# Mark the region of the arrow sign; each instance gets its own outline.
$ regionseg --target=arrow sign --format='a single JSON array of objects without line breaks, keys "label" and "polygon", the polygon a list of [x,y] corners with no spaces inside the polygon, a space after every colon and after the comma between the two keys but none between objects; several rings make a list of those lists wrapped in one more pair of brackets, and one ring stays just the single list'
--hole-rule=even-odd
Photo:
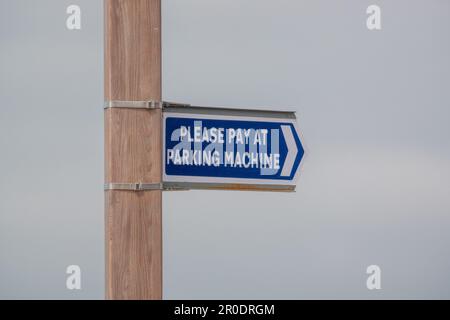
[{"label": "arrow sign", "polygon": [[295,114],[291,112],[194,107],[168,107],[163,110],[163,181],[166,186],[176,188],[270,190],[281,191],[287,191],[294,190],[299,166],[304,154],[304,152],[297,127]]}]

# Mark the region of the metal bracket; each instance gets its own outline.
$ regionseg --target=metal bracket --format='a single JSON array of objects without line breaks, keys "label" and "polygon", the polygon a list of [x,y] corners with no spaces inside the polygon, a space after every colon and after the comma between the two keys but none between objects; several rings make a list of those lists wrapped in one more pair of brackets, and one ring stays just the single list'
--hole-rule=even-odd
[{"label": "metal bracket", "polygon": [[118,108],[141,109],[150,109],[148,110],[157,109],[162,109],[166,107],[173,106],[190,106],[189,104],[177,103],[151,100],[147,101],[121,101],[116,100],[112,101],[105,101],[104,109],[114,108]]},{"label": "metal bracket", "polygon": [[164,102],[158,101],[106,101],[105,104],[104,108],[106,109],[111,108],[122,108],[141,109],[162,109],[163,107]]},{"label": "metal bracket", "polygon": [[163,183],[108,183],[104,185],[104,189],[105,191],[110,190],[115,190],[132,191],[136,191],[157,190],[164,190]]},{"label": "metal bracket", "polygon": [[159,190],[174,191],[178,191],[189,190],[188,188],[175,186],[167,186],[163,182],[159,183],[107,183],[103,186],[105,191],[111,190],[128,191],[133,191],[137,192],[140,191]]}]

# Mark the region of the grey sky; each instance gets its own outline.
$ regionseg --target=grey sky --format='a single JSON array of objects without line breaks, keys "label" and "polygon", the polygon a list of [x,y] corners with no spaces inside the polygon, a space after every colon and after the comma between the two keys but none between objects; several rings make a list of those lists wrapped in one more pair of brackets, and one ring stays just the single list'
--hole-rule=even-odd
[{"label": "grey sky", "polygon": [[[212,106],[261,107],[296,110],[306,149],[296,194],[202,191],[164,193],[164,298],[284,298],[288,299],[315,298],[450,298],[450,257],[448,253],[450,220],[450,90],[450,2],[443,0],[385,1],[345,0],[333,1],[203,0],[163,0],[163,95],[165,100]],[[104,298],[103,190],[103,38],[102,1],[0,0],[0,177],[0,298]],[[82,267],[82,291],[68,291],[65,287],[65,267],[73,263]],[[65,28],[66,6],[76,3],[82,8],[82,30],[70,32]],[[366,27],[366,7],[374,2],[382,8],[382,31],[369,31]],[[365,287],[367,265],[378,264],[382,271],[382,290],[370,291]]]}]

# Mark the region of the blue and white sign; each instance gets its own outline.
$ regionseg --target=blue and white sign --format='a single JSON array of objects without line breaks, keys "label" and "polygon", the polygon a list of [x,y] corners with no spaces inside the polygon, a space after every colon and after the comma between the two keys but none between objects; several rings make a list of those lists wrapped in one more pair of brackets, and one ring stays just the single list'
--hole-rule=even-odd
[{"label": "blue and white sign", "polygon": [[184,112],[164,112],[163,121],[163,181],[176,185],[195,188],[250,189],[294,189],[299,167],[304,151],[297,127],[294,113],[261,112],[248,110],[241,115],[230,112],[223,112],[223,114],[212,114]]}]

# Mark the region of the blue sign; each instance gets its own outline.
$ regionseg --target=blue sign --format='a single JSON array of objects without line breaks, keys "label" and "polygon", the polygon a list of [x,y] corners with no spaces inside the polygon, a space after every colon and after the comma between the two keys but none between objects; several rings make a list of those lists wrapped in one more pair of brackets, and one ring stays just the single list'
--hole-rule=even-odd
[{"label": "blue sign", "polygon": [[224,185],[295,185],[295,180],[304,152],[296,126],[295,118],[270,118],[256,115],[234,116],[166,112],[163,119],[164,135],[163,178],[164,182]]}]

